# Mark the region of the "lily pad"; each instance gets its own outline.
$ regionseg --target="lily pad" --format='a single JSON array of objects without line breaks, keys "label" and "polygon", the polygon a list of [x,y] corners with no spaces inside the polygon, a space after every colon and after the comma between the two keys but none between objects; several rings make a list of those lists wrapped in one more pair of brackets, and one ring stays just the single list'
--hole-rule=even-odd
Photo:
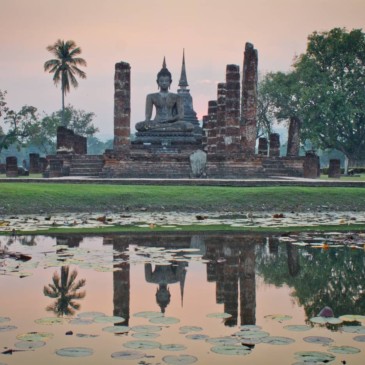
[{"label": "lily pad", "polygon": [[247,355],[251,353],[251,349],[247,346],[241,345],[218,345],[211,348],[211,351],[218,354],[227,355]]},{"label": "lily pad", "polygon": [[95,317],[94,320],[97,323],[121,323],[125,321],[125,318],[118,316],[105,316],[105,315],[103,316]]},{"label": "lily pad", "polygon": [[352,339],[358,342],[365,342],[365,335],[358,335],[360,336],[356,336]]},{"label": "lily pad", "polygon": [[208,335],[202,334],[189,334],[185,336],[187,339],[194,340],[206,340],[210,337]]},{"label": "lily pad", "polygon": [[313,351],[304,351],[300,352],[296,352],[295,354],[295,358],[305,363],[317,364],[321,364],[330,362],[334,360],[335,360],[335,356],[331,354],[323,352]]},{"label": "lily pad", "polygon": [[76,337],[83,338],[95,338],[100,336],[96,334],[90,334],[78,333],[77,332]]},{"label": "lily pad", "polygon": [[188,348],[184,345],[180,344],[165,344],[160,346],[160,349],[166,351],[183,351],[187,349]]},{"label": "lily pad", "polygon": [[361,334],[365,334],[365,326],[343,326],[342,329],[344,332],[353,333]]},{"label": "lily pad", "polygon": [[232,316],[231,314],[227,313],[211,313],[206,316],[209,318],[217,318],[224,319],[231,318]]},{"label": "lily pad", "polygon": [[340,318],[330,317],[329,318],[325,317],[312,317],[310,320],[312,323],[324,325],[328,323],[329,324],[333,324],[335,325],[340,324],[344,321]]},{"label": "lily pad", "polygon": [[91,348],[81,347],[66,347],[68,348],[63,348],[56,350],[56,354],[60,356],[69,357],[84,357],[93,355],[93,351]]},{"label": "lily pad", "polygon": [[236,336],[242,338],[250,339],[257,338],[261,338],[268,337],[270,334],[268,332],[262,331],[258,331],[254,330],[256,331],[239,331],[233,334]]},{"label": "lily pad", "polygon": [[209,338],[205,341],[212,344],[227,345],[233,345],[238,343],[236,338],[225,336],[227,337],[221,337]]},{"label": "lily pad", "polygon": [[302,339],[305,340],[303,341],[310,343],[315,343],[323,345],[327,345],[333,342],[333,339],[327,337],[319,336],[309,336]]},{"label": "lily pad", "polygon": [[360,349],[354,347],[348,346],[333,346],[328,349],[329,352],[341,354],[352,354],[359,353],[360,351]]},{"label": "lily pad", "polygon": [[124,343],[123,346],[128,348],[139,349],[153,349],[158,348],[162,345],[159,342],[155,341],[143,340],[145,341],[129,341]]},{"label": "lily pad", "polygon": [[0,323],[9,322],[11,319],[8,317],[0,316]]},{"label": "lily pad", "polygon": [[307,325],[286,325],[288,326],[284,326],[283,328],[290,331],[298,332],[307,331],[311,329],[311,327]]},{"label": "lily pad", "polygon": [[0,328],[0,333],[2,332],[6,332],[11,331],[17,329],[17,326],[13,325],[1,325]]},{"label": "lily pad", "polygon": [[153,325],[137,325],[132,327],[131,330],[135,332],[158,332],[162,330],[163,329],[159,326]]},{"label": "lily pad", "polygon": [[365,321],[365,316],[361,315],[356,315],[346,314],[348,315],[343,315],[339,317],[342,321],[351,322],[358,322]]},{"label": "lily pad", "polygon": [[93,319],[84,317],[86,318],[75,318],[70,321],[69,324],[76,325],[90,325],[94,323],[95,323]]},{"label": "lily pad", "polygon": [[151,318],[161,317],[164,315],[160,312],[152,311],[144,311],[142,312],[138,312],[132,315],[135,317],[138,317],[150,319]]},{"label": "lily pad", "polygon": [[34,321],[35,323],[43,325],[53,325],[58,324],[56,325],[62,324],[66,321],[65,320],[64,318],[56,317],[42,317],[44,318],[40,318]]},{"label": "lily pad", "polygon": [[164,356],[162,359],[165,363],[173,365],[187,365],[192,364],[198,361],[198,358],[194,357],[196,356],[188,355],[171,355],[167,356]]},{"label": "lily pad", "polygon": [[183,326],[179,328],[180,332],[181,333],[198,332],[202,331],[203,329],[202,327],[196,326]]},{"label": "lily pad", "polygon": [[160,336],[158,333],[152,332],[137,332],[132,334],[132,337],[140,339],[151,339],[156,338]]},{"label": "lily pad", "polygon": [[291,344],[295,342],[295,340],[291,338],[276,336],[268,336],[270,337],[266,337],[262,338],[261,342],[264,343],[274,345],[287,345]]},{"label": "lily pad", "polygon": [[41,341],[45,341],[53,338],[54,337],[53,333],[41,332],[30,332],[22,334],[21,334],[15,337],[19,340],[22,341],[35,341],[33,342]]},{"label": "lily pad", "polygon": [[130,331],[130,327],[126,326],[107,326],[109,327],[105,327],[102,329],[105,333],[106,332],[117,334],[121,334],[126,333]]},{"label": "lily pad", "polygon": [[90,312],[82,312],[77,315],[77,317],[82,318],[88,318],[92,319],[98,317],[104,316],[106,315],[102,312],[92,311],[88,311]]},{"label": "lily pad", "polygon": [[240,331],[259,331],[263,328],[261,326],[255,325],[243,325],[241,326],[240,327]]},{"label": "lily pad", "polygon": [[27,350],[31,350],[42,347],[46,345],[46,342],[42,341],[20,341],[14,344],[17,349]]},{"label": "lily pad", "polygon": [[142,352],[138,351],[128,350],[124,350],[126,351],[121,351],[112,353],[111,356],[114,359],[129,360],[133,360],[140,359],[146,356],[146,354]]},{"label": "lily pad", "polygon": [[149,322],[157,324],[167,324],[165,325],[171,324],[175,324],[180,322],[180,319],[173,317],[154,317],[149,320]]}]

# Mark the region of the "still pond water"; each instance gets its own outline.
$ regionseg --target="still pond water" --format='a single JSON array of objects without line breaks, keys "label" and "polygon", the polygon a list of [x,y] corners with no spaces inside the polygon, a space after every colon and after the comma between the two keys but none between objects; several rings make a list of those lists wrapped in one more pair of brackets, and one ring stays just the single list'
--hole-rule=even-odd
[{"label": "still pond water", "polygon": [[307,364],[365,364],[365,236],[360,234],[302,234],[283,237],[252,235],[198,235],[176,234],[154,235],[62,236],[52,237],[46,236],[0,237],[1,250],[6,246],[9,253],[20,252],[25,255],[22,261],[8,255],[0,257],[0,364],[145,364]]}]

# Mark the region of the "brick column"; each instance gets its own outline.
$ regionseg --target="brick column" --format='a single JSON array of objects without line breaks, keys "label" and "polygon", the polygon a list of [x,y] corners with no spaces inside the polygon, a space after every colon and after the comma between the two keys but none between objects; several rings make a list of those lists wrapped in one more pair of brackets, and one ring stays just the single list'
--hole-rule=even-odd
[{"label": "brick column", "polygon": [[257,97],[258,69],[258,55],[257,51],[251,43],[246,43],[245,47],[242,80],[242,108],[241,112],[242,120],[241,134],[244,138],[243,139],[244,150],[246,154],[252,155],[255,154],[255,150],[257,130]]},{"label": "brick column", "polygon": [[202,131],[203,129],[202,138],[202,144],[203,150],[207,151],[207,144],[208,126],[208,116],[206,115],[205,114],[202,118]]},{"label": "brick column", "polygon": [[295,117],[291,117],[290,120],[288,132],[287,154],[287,156],[290,156],[295,157],[299,156],[300,142],[300,122],[299,118]]},{"label": "brick column", "polygon": [[41,172],[40,163],[40,157],[38,153],[30,153],[29,156],[29,173],[39,173]]},{"label": "brick column", "polygon": [[115,63],[114,92],[114,149],[117,150],[129,145],[130,133],[130,114],[131,110],[130,103],[130,64],[123,62]]},{"label": "brick column", "polygon": [[269,156],[272,157],[279,157],[280,155],[280,135],[277,133],[273,133],[271,134],[270,135],[270,145]]},{"label": "brick column", "polygon": [[238,152],[240,149],[240,85],[240,80],[239,65],[227,65],[226,70],[226,96],[225,113],[226,125],[225,129],[226,133],[225,138],[225,147],[227,152]]},{"label": "brick column", "polygon": [[226,83],[219,83],[217,87],[217,151],[224,151],[225,149],[225,143],[224,138],[226,131],[226,123],[225,119],[226,107]]},{"label": "brick column", "polygon": [[333,178],[340,178],[341,174],[340,161],[339,159],[330,159],[329,164],[328,177]]},{"label": "brick column", "polygon": [[18,177],[18,168],[17,157],[13,156],[10,156],[6,157],[6,176],[9,177]]},{"label": "brick column", "polygon": [[313,178],[311,179],[318,178],[320,175],[320,166],[319,157],[313,152],[307,152],[305,158],[303,165],[303,176],[306,178]]},{"label": "brick column", "polygon": [[217,101],[213,100],[208,102],[208,116],[207,127],[208,125],[207,132],[207,152],[210,153],[214,153],[216,152],[217,132]]},{"label": "brick column", "polygon": [[267,138],[261,137],[259,139],[258,150],[258,154],[263,156],[267,156],[268,154],[268,143]]}]

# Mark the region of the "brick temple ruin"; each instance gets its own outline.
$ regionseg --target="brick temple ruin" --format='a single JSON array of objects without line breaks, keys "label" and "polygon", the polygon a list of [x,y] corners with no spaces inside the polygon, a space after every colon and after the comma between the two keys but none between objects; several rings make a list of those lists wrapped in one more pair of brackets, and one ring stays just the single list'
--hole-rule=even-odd
[{"label": "brick temple ruin", "polygon": [[[260,137],[258,150],[256,154],[258,79],[258,59],[257,50],[248,42],[245,48],[243,66],[242,81],[240,77],[240,69],[238,65],[227,65],[226,70],[225,81],[217,85],[217,99],[208,102],[208,114],[203,117],[202,129],[196,128],[194,140],[185,140],[165,135],[151,143],[141,143],[137,141],[130,141],[131,125],[131,99],[131,66],[125,62],[115,64],[114,125],[114,146],[112,150],[107,150],[104,155],[104,165],[101,175],[105,177],[139,178],[239,178],[266,177],[283,175],[288,176],[305,176],[304,166],[305,157],[299,157],[299,122],[295,119],[290,121],[287,156],[280,158],[280,142],[278,134],[271,134],[269,140]],[[188,97],[184,101],[184,116],[191,117],[192,105],[186,78],[185,63],[184,57],[178,93]],[[314,177],[308,169],[308,177]]]},{"label": "brick temple ruin", "polygon": [[75,135],[72,131],[60,127],[57,134],[57,155],[47,157],[48,167],[45,177],[69,176],[93,176],[109,178],[214,178],[224,179],[259,178],[278,176],[289,176],[315,178],[319,176],[319,160],[317,155],[308,153],[304,158],[299,156],[299,141],[300,125],[299,120],[292,118],[289,123],[287,150],[286,156],[280,156],[280,135],[273,132],[268,138],[259,138],[256,149],[257,130],[258,70],[258,52],[251,43],[246,43],[244,54],[242,80],[239,65],[230,64],[226,66],[225,80],[217,85],[217,98],[208,102],[207,114],[203,118],[201,127],[196,115],[187,82],[184,55],[179,86],[177,93],[181,98],[184,110],[184,121],[195,127],[189,131],[151,131],[143,132],[137,131],[135,140],[131,140],[131,66],[125,62],[116,63],[114,82],[114,142],[113,149],[107,150],[100,156],[87,155],[85,138]]}]

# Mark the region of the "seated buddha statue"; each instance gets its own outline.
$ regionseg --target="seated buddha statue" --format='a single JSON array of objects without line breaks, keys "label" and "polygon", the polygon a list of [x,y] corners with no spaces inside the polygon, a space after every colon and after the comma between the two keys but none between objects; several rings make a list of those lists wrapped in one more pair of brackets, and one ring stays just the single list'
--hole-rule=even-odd
[{"label": "seated buddha statue", "polygon": [[[164,60],[162,69],[160,71],[157,75],[157,83],[159,88],[159,92],[150,94],[147,95],[146,104],[145,120],[137,123],[135,127],[137,131],[142,132],[152,131],[183,132],[191,132],[194,128],[192,123],[184,121],[184,111],[183,102],[179,94],[169,92],[169,89],[172,82],[172,78],[171,74],[167,68]],[[153,120],[151,119],[152,115],[153,107],[155,107],[155,116]]]}]

